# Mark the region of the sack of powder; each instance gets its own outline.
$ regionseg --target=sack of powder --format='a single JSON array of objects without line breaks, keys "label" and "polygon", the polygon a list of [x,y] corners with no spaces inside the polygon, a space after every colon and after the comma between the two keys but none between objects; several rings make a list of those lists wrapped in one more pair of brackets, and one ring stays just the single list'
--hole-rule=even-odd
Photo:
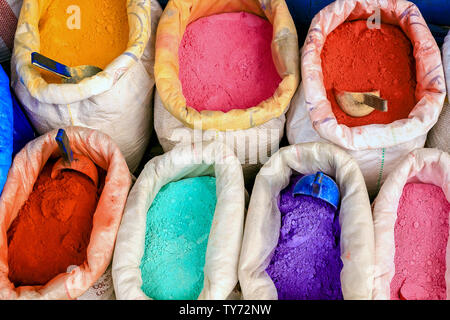
[{"label": "sack of powder", "polygon": [[10,92],[9,79],[0,65],[0,195],[6,181],[9,169],[12,161],[13,145],[13,108],[11,94]]},{"label": "sack of powder", "polygon": [[113,281],[116,297],[121,300],[150,299],[142,290],[143,283],[140,266],[144,254],[145,246],[147,213],[159,191],[168,183],[187,178],[206,176],[216,177],[216,190],[217,202],[207,244],[204,269],[204,285],[198,299],[225,299],[233,293],[238,280],[237,271],[244,221],[245,199],[245,190],[241,166],[233,151],[224,144],[217,142],[205,142],[182,146],[178,146],[171,151],[148,162],[131,190],[117,238],[112,268]]},{"label": "sack of powder", "polygon": [[[447,200],[450,201],[450,155],[438,149],[418,149],[408,154],[394,170],[395,173],[389,175],[382,187],[373,205],[373,216],[375,235],[375,258],[374,281],[373,299],[378,300],[389,300],[391,295],[390,285],[395,273],[395,262],[394,258],[396,249],[395,232],[399,202],[406,184],[411,183],[431,184],[441,188]],[[446,263],[447,267],[445,275],[446,290],[447,300],[450,296],[450,276],[448,266],[450,262],[450,252],[449,250],[450,242],[448,242],[446,248]]]},{"label": "sack of powder", "polygon": [[10,59],[13,47],[14,41],[14,35],[16,30],[17,22],[20,11],[22,4],[22,0],[6,0],[2,2],[2,6],[0,12],[0,63],[6,61]]},{"label": "sack of powder", "polygon": [[[449,94],[447,94],[447,98],[445,101],[443,109],[438,121],[434,127],[431,130],[428,135],[426,143],[426,147],[433,148],[437,148],[446,152],[450,154],[450,112],[449,99],[448,101]],[[444,70],[447,86],[447,93],[450,93],[450,31],[445,38],[444,43],[442,47],[442,55]]]},{"label": "sack of powder", "polygon": [[313,174],[320,171],[334,178],[340,190],[341,198],[339,212],[339,222],[341,229],[340,244],[343,267],[340,274],[341,287],[344,299],[371,299],[373,283],[374,247],[373,225],[369,198],[362,174],[356,162],[343,150],[330,144],[322,143],[308,143],[289,146],[281,149],[265,164],[256,178],[247,215],[239,265],[239,279],[244,299],[248,300],[257,299],[265,299],[276,300],[278,296],[276,287],[266,271],[279,241],[281,222],[281,216],[278,204],[279,193],[289,184],[291,175],[298,173],[306,175]]},{"label": "sack of powder", "polygon": [[1,257],[0,266],[3,271],[0,275],[0,299],[75,299],[81,296],[94,285],[105,272],[110,264],[112,258],[115,240],[131,183],[131,177],[125,160],[117,145],[113,142],[109,136],[97,131],[80,127],[67,127],[65,130],[70,142],[73,152],[87,156],[98,166],[106,171],[105,183],[94,214],[93,226],[87,251],[87,259],[84,264],[80,265],[75,268],[69,267],[67,273],[60,274],[43,286],[37,286],[15,287],[10,281],[8,275],[8,248],[7,231],[25,202],[33,191],[33,187],[45,163],[52,157],[60,157],[60,152],[55,138],[58,130],[51,131],[28,143],[23,150],[16,155],[0,200],[0,224],[1,228],[0,243]]},{"label": "sack of powder", "polygon": [[19,19],[12,61],[12,85],[30,120],[37,131],[41,134],[56,128],[73,125],[87,127],[99,130],[111,136],[123,153],[132,172],[136,170],[148,144],[151,132],[152,109],[154,81],[153,68],[156,27],[162,11],[160,6],[156,0],[146,0],[138,2],[127,0],[128,21],[130,30],[128,48],[124,53],[117,57],[100,73],[77,84],[48,84],[41,75],[41,71],[31,65],[31,52],[40,52],[39,13],[43,14],[50,1],[25,0]]},{"label": "sack of powder", "polygon": [[[217,140],[225,143],[234,149],[243,165],[245,179],[254,177],[259,169],[277,149],[284,133],[285,115],[299,82],[298,47],[297,33],[285,1],[244,1],[240,0],[226,1],[190,1],[188,6],[185,1],[173,0],[168,3],[158,26],[156,45],[155,72],[157,91],[155,95],[155,130],[162,147],[166,152],[172,149],[175,145],[208,140]],[[272,97],[246,109],[233,109],[227,112],[207,110],[199,111],[188,105],[183,92],[179,72],[179,59],[178,50],[187,26],[191,22],[199,18],[224,13],[234,13],[244,11],[266,19],[273,25],[271,48],[273,59],[276,69],[282,80]]]},{"label": "sack of powder", "polygon": [[[358,163],[364,176],[369,193],[374,197],[388,175],[406,154],[417,148],[423,147],[428,133],[438,119],[445,97],[445,82],[439,49],[420,12],[414,4],[405,0],[393,1],[338,0],[324,8],[313,19],[302,53],[302,77],[303,81],[291,103],[291,107],[287,116],[287,134],[290,144],[319,141],[334,143],[347,151]],[[382,22],[400,27],[411,41],[416,62],[416,83],[415,97],[417,102],[408,117],[388,124],[374,124],[352,127],[338,123],[334,114],[324,86],[321,55],[327,36],[337,27],[345,22],[360,19],[366,20],[375,13],[379,7]]]}]

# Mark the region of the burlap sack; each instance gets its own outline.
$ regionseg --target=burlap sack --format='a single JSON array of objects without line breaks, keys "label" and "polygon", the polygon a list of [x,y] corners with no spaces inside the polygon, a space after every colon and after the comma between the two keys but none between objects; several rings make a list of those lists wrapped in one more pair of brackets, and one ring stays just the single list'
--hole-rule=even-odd
[{"label": "burlap sack", "polygon": [[154,44],[157,24],[161,13],[161,8],[156,0],[127,1],[130,32],[129,48],[108,65],[104,71],[77,84],[49,84],[42,78],[39,70],[31,64],[31,52],[40,50],[39,24],[40,16],[50,1],[24,0],[17,29],[12,64],[12,85],[28,116],[36,130],[41,134],[56,128],[71,125],[83,126],[99,130],[111,136],[123,153],[132,172],[137,168],[147,146],[151,132],[152,108],[152,96],[154,85],[153,67],[154,63]]},{"label": "burlap sack", "polygon": [[[426,146],[430,148],[437,148],[446,152],[450,154],[450,108],[448,99],[449,93],[446,98],[443,109],[438,121],[434,127],[430,131],[426,142]],[[445,39],[442,49],[442,53],[444,70],[447,86],[447,92],[450,93],[450,31]]]},{"label": "burlap sack", "polygon": [[[313,20],[302,53],[302,83],[292,101],[287,120],[287,133],[290,144],[317,141],[325,141],[333,143],[343,148],[357,160],[365,179],[369,193],[375,195],[386,178],[404,156],[413,150],[424,146],[427,134],[439,118],[445,97],[445,84],[440,51],[420,12],[413,3],[402,0],[337,0],[320,11]],[[324,87],[321,63],[321,52],[327,37],[337,26],[348,20],[365,19],[373,15],[377,8],[380,8],[382,22],[398,25],[410,39],[413,45],[416,62],[416,97],[417,103],[407,119],[402,119],[387,125],[370,125],[351,128],[337,123]]]},{"label": "burlap sack", "polygon": [[7,231],[23,205],[31,193],[39,174],[49,158],[59,156],[59,150],[55,139],[57,131],[52,131],[28,143],[24,149],[16,155],[0,200],[0,299],[75,299],[85,293],[104,273],[111,261],[115,241],[131,182],[131,178],[125,160],[118,147],[107,135],[90,129],[78,127],[67,127],[66,132],[70,141],[73,152],[88,156],[95,164],[107,172],[104,188],[100,197],[94,216],[94,222],[87,253],[87,259],[83,264],[64,274],[60,274],[43,286],[14,287],[8,277],[8,254]]},{"label": "burlap sack", "polygon": [[[381,299],[390,299],[390,284],[395,274],[395,266],[394,262],[395,252],[395,240],[394,233],[399,201],[402,194],[404,186],[408,183],[421,183],[432,184],[441,187],[448,201],[450,201],[450,155],[444,152],[436,149],[418,149],[407,155],[395,169],[393,174],[390,174],[380,191],[373,205],[373,213],[375,236],[375,261],[376,265],[374,273],[374,285],[373,298],[378,300]],[[447,291],[447,299],[450,299],[450,251],[450,240],[447,245],[446,256],[446,261],[447,269],[445,275]]]},{"label": "burlap sack", "polygon": [[341,272],[341,282],[344,299],[371,299],[373,284],[374,244],[373,224],[369,199],[362,174],[356,162],[343,150],[333,145],[322,143],[309,143],[289,146],[281,149],[262,168],[256,179],[251,198],[246,220],[239,266],[239,279],[244,299],[277,299],[277,292],[275,286],[266,271],[278,242],[281,224],[281,217],[278,205],[278,197],[280,193],[289,183],[290,176],[295,172],[303,174],[313,174],[320,171],[334,177],[340,189],[341,197],[339,220],[341,228],[341,259],[343,263],[343,268]]},{"label": "burlap sack", "polygon": [[155,197],[161,188],[168,183],[185,178],[209,175],[216,177],[217,202],[207,247],[204,270],[204,286],[198,299],[225,299],[232,293],[238,281],[237,270],[243,230],[245,203],[245,192],[242,171],[238,160],[231,149],[222,143],[214,142],[207,142],[177,147],[165,154],[149,161],[138,178],[130,193],[118,235],[114,255],[112,272],[115,291],[117,299],[149,299],[141,289],[142,283],[140,264],[144,253],[147,213]]}]

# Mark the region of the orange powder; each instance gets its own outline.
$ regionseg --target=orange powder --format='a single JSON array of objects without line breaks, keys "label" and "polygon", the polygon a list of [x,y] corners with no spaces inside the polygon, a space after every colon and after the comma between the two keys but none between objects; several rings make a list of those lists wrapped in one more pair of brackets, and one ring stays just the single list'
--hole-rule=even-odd
[{"label": "orange powder", "polygon": [[[327,94],[338,123],[352,127],[374,124],[388,124],[400,119],[406,119],[416,103],[415,97],[416,81],[415,59],[413,55],[413,48],[411,42],[399,27],[388,24],[381,24],[381,29],[368,29],[365,19],[341,24],[328,36],[321,55],[324,81]],[[343,112],[336,101],[334,90],[356,92],[367,92],[379,90],[382,98],[388,101],[388,112],[374,111],[369,115],[361,118],[352,117]]]},{"label": "orange powder", "polygon": [[30,285],[43,285],[56,276],[61,273],[67,272],[67,268],[72,265],[81,265],[86,259],[86,254],[93,223],[93,217],[97,204],[97,189],[88,177],[80,173],[70,170],[61,172],[54,180],[50,176],[54,161],[47,163],[37,180],[29,198],[22,207],[7,233],[8,239],[9,280],[17,286]]},{"label": "orange powder", "polygon": [[[103,69],[116,58],[126,50],[129,37],[129,29],[126,4],[126,0],[53,0],[41,17],[39,24],[41,47],[41,54],[69,66],[93,65]],[[76,13],[67,13],[69,6],[79,6],[80,29],[69,29],[76,26]],[[61,82],[60,78],[43,71],[44,78],[49,82]]]}]

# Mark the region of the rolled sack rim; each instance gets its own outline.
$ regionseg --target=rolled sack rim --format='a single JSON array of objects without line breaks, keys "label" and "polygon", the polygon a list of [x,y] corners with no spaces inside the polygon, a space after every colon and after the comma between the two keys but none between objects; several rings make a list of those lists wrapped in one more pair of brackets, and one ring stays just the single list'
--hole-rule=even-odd
[{"label": "rolled sack rim", "polygon": [[15,36],[12,62],[17,80],[24,84],[32,97],[43,103],[52,104],[71,104],[104,93],[113,88],[122,76],[140,60],[150,39],[151,33],[151,10],[152,0],[142,0],[138,2],[131,0],[127,0],[128,23],[130,28],[128,45],[126,51],[116,58],[101,72],[94,76],[87,78],[76,84],[61,84],[47,83],[42,77],[39,70],[31,64],[31,52],[40,52],[39,22],[41,17],[38,0],[24,0],[19,19]]},{"label": "rolled sack rim", "polygon": [[[225,2],[221,0],[213,4],[208,4],[209,8],[202,8],[202,4],[209,1],[195,1],[183,1],[182,5],[175,1],[169,2],[161,17],[156,36],[155,65],[155,80],[157,88],[164,106],[169,112],[186,126],[193,129],[198,127],[203,130],[216,130],[220,131],[233,130],[244,130],[261,125],[270,120],[281,116],[286,112],[298,86],[300,77],[299,66],[299,53],[297,32],[292,18],[285,2],[276,0],[254,0],[250,1],[234,0]],[[196,18],[213,14],[245,11],[268,19],[272,24],[274,29],[271,47],[275,65],[282,80],[273,96],[254,107],[243,109],[233,109],[228,112],[204,110],[200,112],[187,105],[179,78],[178,48],[187,25],[192,17]],[[194,10],[204,10],[200,16],[197,11],[193,15]]]},{"label": "rolled sack rim", "polygon": [[[444,72],[439,48],[417,6],[411,2],[403,0],[337,0],[320,11],[313,19],[301,55],[302,77],[305,90],[306,105],[314,128],[322,137],[346,149],[355,150],[376,149],[390,147],[413,140],[426,134],[436,123],[443,106],[446,94]],[[416,60],[416,77],[417,83],[415,96],[418,101],[407,119],[401,119],[386,125],[382,124],[375,124],[350,128],[342,124],[338,124],[333,112],[324,87],[321,63],[321,53],[328,35],[339,25],[346,21],[357,20],[362,18],[366,19],[374,14],[376,8],[380,8],[382,22],[397,25],[403,30],[410,40],[414,49],[414,56]]]},{"label": "rolled sack rim", "polygon": [[446,79],[447,85],[447,95],[450,96],[450,29],[445,39],[442,48],[442,56],[444,67],[444,71]]},{"label": "rolled sack rim", "polygon": [[[16,155],[1,197],[0,206],[0,299],[75,299],[83,294],[103,275],[111,261],[115,242],[129,190],[131,186],[131,176],[125,161],[117,145],[107,135],[95,130],[79,127],[66,127],[65,130],[70,140],[73,152],[88,156],[94,163],[106,171],[105,185],[99,198],[93,217],[93,225],[87,250],[86,261],[69,272],[57,275],[46,284],[37,286],[22,286],[15,288],[8,278],[9,267],[7,257],[8,248],[7,241],[7,231],[31,193],[38,176],[49,159],[59,155],[59,149],[55,138],[58,130],[51,131],[31,141]],[[31,177],[34,180],[32,184],[25,181]]]}]

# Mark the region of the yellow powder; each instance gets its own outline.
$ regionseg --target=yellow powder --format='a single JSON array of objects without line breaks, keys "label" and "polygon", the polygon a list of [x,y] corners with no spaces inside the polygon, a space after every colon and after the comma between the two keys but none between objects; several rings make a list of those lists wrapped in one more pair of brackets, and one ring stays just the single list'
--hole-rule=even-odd
[{"label": "yellow powder", "polygon": [[[92,65],[103,69],[116,58],[126,50],[129,36],[129,29],[126,5],[126,0],[51,0],[39,23],[41,46],[40,53],[50,58],[69,66]],[[72,29],[76,20],[72,19],[77,16],[72,12],[67,14],[68,8],[74,5],[80,7],[80,29]],[[61,82],[61,79],[42,70],[43,78],[49,82]]]}]

